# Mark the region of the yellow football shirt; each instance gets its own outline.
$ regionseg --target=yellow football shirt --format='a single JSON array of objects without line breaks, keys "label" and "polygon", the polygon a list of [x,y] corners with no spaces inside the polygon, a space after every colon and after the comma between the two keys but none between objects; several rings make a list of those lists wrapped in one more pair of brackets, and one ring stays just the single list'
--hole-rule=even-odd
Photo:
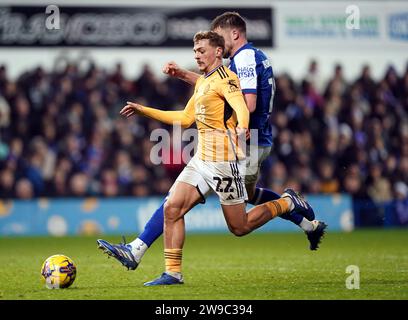
[{"label": "yellow football shirt", "polygon": [[[235,128],[239,126],[244,128],[248,127],[249,112],[246,106],[237,75],[227,68],[221,65],[211,72],[206,75],[202,75],[196,83],[194,94],[189,103],[194,103],[194,116],[197,127],[199,133],[197,150],[199,158],[205,161],[230,161],[245,158],[245,153],[243,149],[245,145],[245,139],[239,143]],[[191,107],[187,105],[186,109],[191,112]]]},{"label": "yellow football shirt", "polygon": [[183,127],[189,127],[196,121],[198,132],[198,155],[201,160],[208,161],[228,161],[241,160],[245,158],[245,139],[238,139],[236,132],[237,127],[244,128],[248,128],[249,120],[249,112],[242,93],[239,80],[236,74],[224,66],[220,65],[206,75],[202,75],[197,81],[195,87],[193,96],[191,97],[184,110],[180,111],[165,111],[147,107],[143,107],[141,113],[148,117],[158,120],[167,124],[179,124]]}]

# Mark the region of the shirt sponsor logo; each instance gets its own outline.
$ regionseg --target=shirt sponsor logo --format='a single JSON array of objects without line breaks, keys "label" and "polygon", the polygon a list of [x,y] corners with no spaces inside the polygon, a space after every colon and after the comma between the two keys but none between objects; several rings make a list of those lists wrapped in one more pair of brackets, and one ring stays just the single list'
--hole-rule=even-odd
[{"label": "shirt sponsor logo", "polygon": [[241,68],[237,68],[237,74],[240,79],[244,78],[248,78],[255,77],[255,68],[251,67],[239,67]]}]

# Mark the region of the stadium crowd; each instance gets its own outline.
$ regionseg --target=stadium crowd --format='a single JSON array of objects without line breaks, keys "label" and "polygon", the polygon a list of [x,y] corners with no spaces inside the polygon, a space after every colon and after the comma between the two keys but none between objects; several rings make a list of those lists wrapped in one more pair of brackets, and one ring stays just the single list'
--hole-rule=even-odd
[{"label": "stadium crowd", "polygon": [[[7,76],[7,66],[0,66],[0,197],[27,199],[35,197],[132,196],[165,195],[184,164],[154,165],[150,158],[150,151],[155,142],[150,140],[150,131],[163,125],[143,117],[127,120],[119,116],[119,111],[127,101],[136,101],[146,105],[176,110],[183,108],[193,89],[180,80],[159,77],[146,65],[137,80],[124,77],[121,63],[110,73],[91,62],[86,68],[70,63],[57,67],[50,73],[39,67],[28,71],[13,81]],[[274,128],[274,149],[263,167],[260,184],[280,193],[287,185],[309,194],[348,192],[356,199],[368,199],[381,203],[396,199],[406,200],[408,196],[408,66],[403,74],[398,74],[392,66],[388,68],[383,78],[378,81],[373,80],[369,66],[364,66],[360,76],[354,81],[345,81],[342,65],[337,65],[329,81],[323,81],[319,74],[319,67],[317,61],[312,61],[302,81],[296,82],[287,74],[275,74],[277,88],[271,120]],[[177,150],[163,150],[163,156],[171,160]],[[406,205],[401,211],[408,211]]]}]

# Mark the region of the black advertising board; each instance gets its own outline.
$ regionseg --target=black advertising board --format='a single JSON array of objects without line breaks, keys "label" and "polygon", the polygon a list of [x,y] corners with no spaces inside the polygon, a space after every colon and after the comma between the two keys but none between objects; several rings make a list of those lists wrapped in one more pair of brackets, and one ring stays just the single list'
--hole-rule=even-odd
[{"label": "black advertising board", "polygon": [[208,30],[211,20],[218,15],[226,11],[237,11],[246,19],[248,38],[255,46],[264,47],[273,47],[272,16],[272,7],[235,8],[219,7],[214,8],[182,7],[135,7],[81,6],[51,6],[47,12],[45,6],[0,6],[0,47],[8,46],[19,47],[142,47],[191,47],[193,35],[199,30]]}]

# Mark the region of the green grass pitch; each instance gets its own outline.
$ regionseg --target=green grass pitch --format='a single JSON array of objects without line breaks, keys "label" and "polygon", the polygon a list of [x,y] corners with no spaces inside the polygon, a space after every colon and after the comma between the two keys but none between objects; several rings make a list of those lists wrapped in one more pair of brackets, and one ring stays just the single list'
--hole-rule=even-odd
[{"label": "green grass pitch", "polygon": [[[129,272],[114,259],[110,259],[95,247],[97,237],[31,238],[0,238],[0,299],[135,299],[139,300],[206,299],[260,300],[300,299],[408,299],[408,232],[404,230],[365,230],[348,233],[328,232],[319,250],[313,252],[308,249],[308,242],[303,233],[256,233],[240,238],[227,234],[187,234],[183,257],[183,272],[186,284],[179,286],[157,287],[143,287],[143,283],[161,274],[164,268],[163,247],[161,237],[148,251],[138,269]],[[48,290],[40,283],[40,269],[43,262],[48,256],[59,253],[67,255],[75,261],[78,270],[77,277],[71,288],[60,290]],[[346,279],[351,275],[345,271],[348,265],[357,265],[360,271],[360,289],[346,289]],[[104,237],[108,240],[118,242],[120,237]]]}]

